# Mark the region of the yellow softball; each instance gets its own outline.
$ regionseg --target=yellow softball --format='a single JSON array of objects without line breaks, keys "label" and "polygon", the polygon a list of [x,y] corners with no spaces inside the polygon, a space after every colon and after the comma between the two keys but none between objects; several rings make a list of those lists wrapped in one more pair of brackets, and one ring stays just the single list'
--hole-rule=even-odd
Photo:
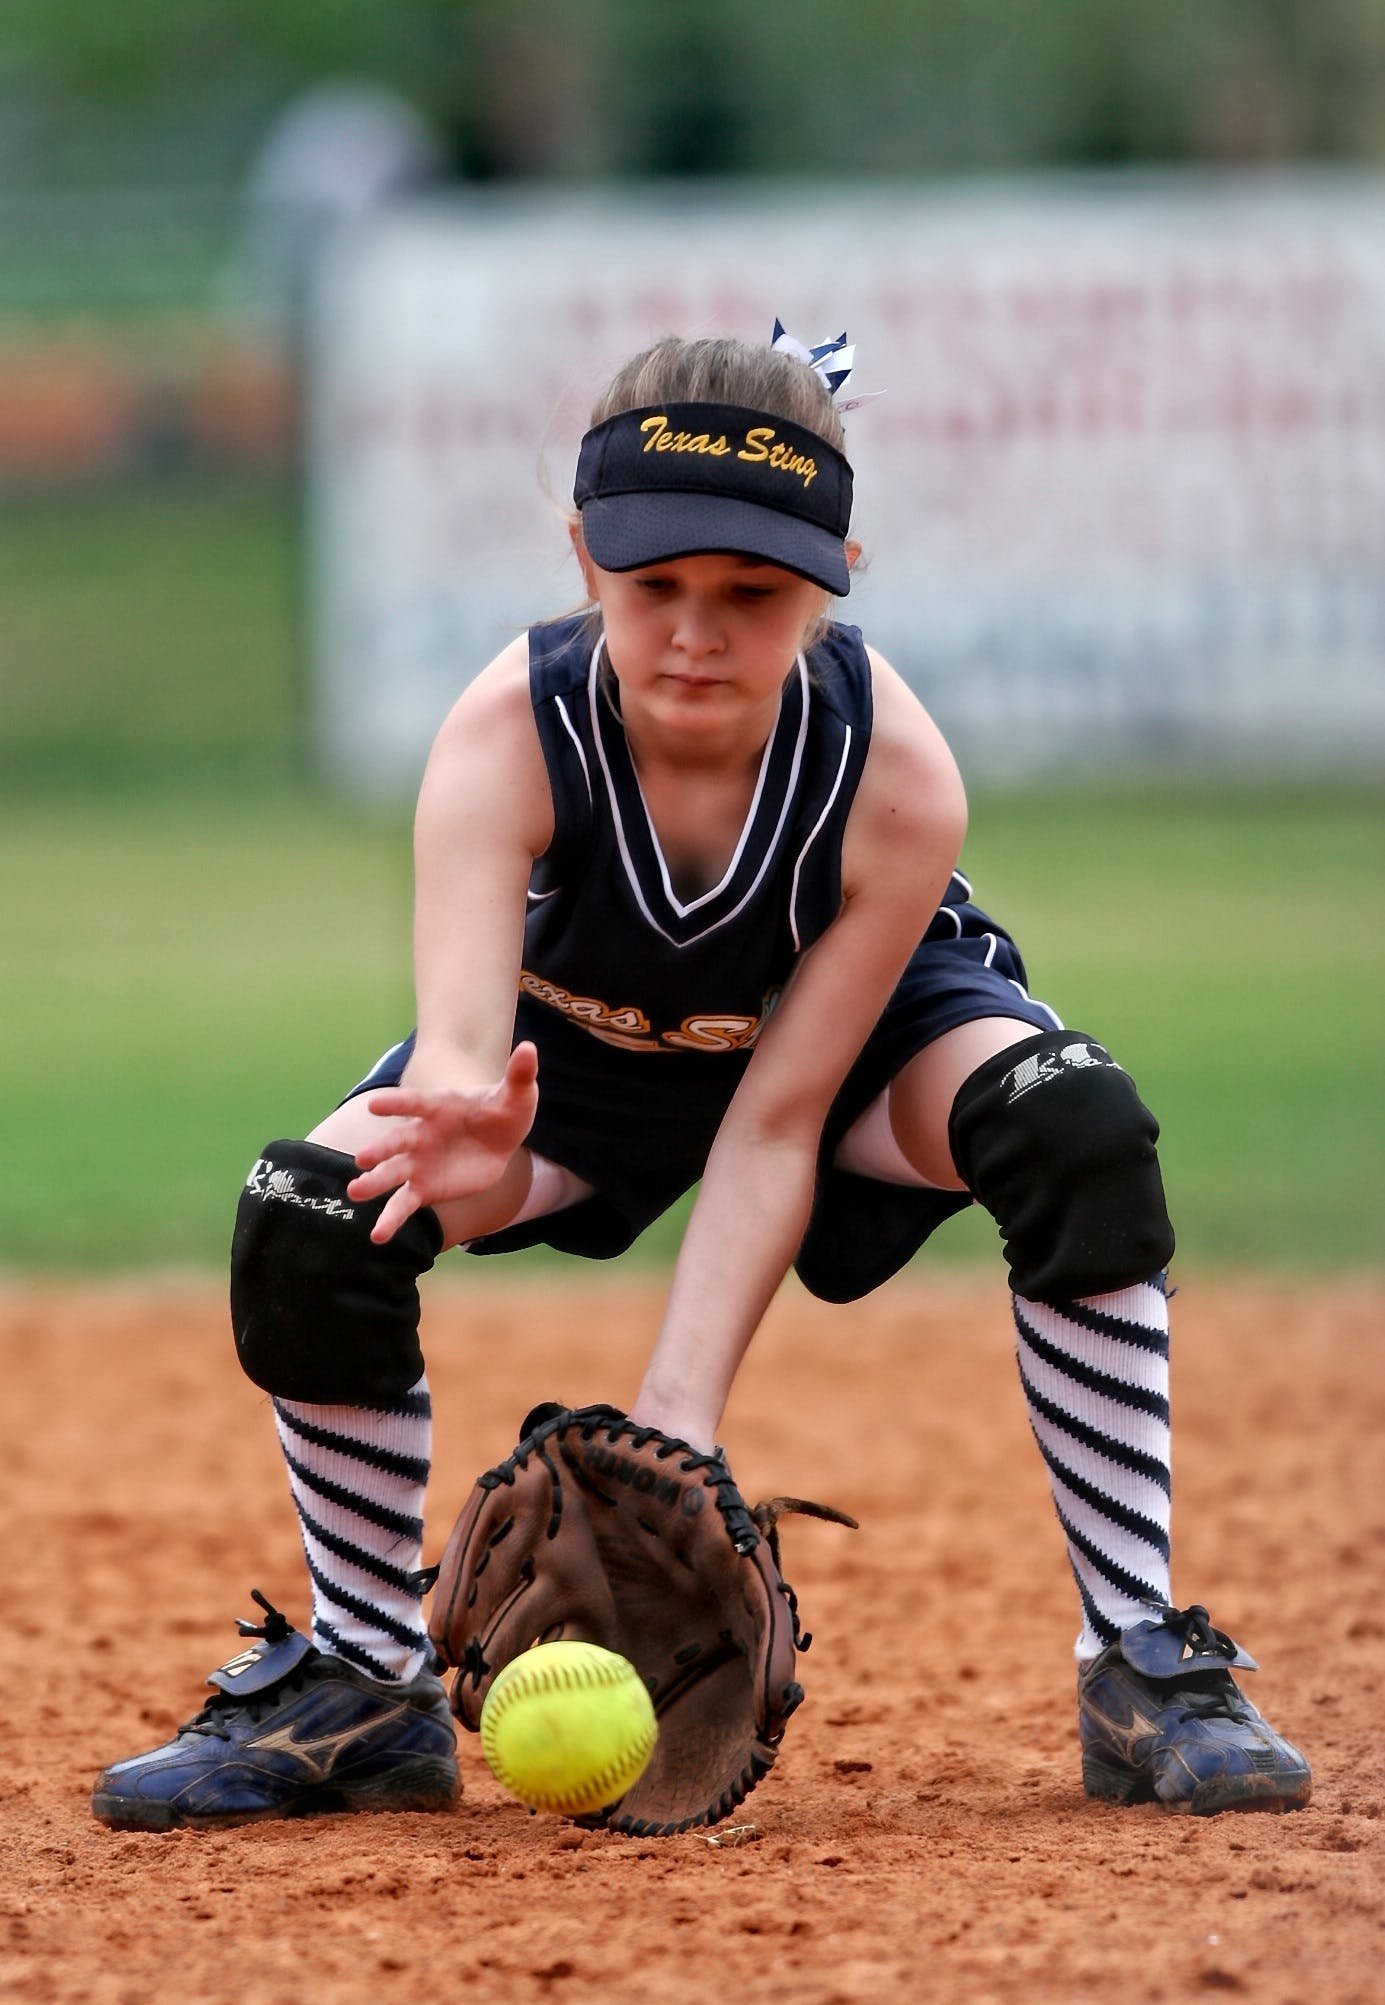
[{"label": "yellow softball", "polygon": [[581,1641],[559,1641],[535,1646],[507,1665],[496,1677],[483,1704],[479,1729],[488,1765],[504,1787],[530,1807],[565,1816],[585,1816],[617,1801],[645,1771],[658,1736],[651,1698],[634,1666],[618,1654]]}]

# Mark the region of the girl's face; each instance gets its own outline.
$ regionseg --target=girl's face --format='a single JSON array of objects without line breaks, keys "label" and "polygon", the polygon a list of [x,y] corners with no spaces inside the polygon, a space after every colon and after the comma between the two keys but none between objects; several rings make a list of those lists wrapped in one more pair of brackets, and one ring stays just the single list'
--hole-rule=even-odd
[{"label": "girl's face", "polygon": [[575,537],[588,589],[601,608],[609,659],[625,699],[631,699],[659,724],[724,727],[776,696],[828,598],[821,588],[797,575],[753,558],[724,553],[684,557],[626,572],[608,572],[595,565]]}]

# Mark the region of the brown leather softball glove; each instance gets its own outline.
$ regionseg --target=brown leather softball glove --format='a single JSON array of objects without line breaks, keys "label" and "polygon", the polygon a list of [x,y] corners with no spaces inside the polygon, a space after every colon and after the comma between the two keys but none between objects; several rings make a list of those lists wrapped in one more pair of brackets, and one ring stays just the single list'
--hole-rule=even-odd
[{"label": "brown leather softball glove", "polygon": [[450,1537],[439,1572],[429,1633],[442,1659],[457,1669],[450,1705],[465,1727],[478,1731],[482,1705],[495,1674],[532,1645],[563,1639],[586,1640],[633,1662],[652,1696],[660,1736],[648,1768],[622,1799],[580,1822],[640,1836],[667,1836],[728,1817],[773,1766],[788,1720],[805,1695],[795,1675],[797,1653],[807,1648],[792,1591],[780,1573],[775,1522],[791,1509],[854,1525],[839,1512],[787,1498],[747,1508],[720,1450],[706,1455],[605,1405],[572,1410],[551,1403],[529,1414],[514,1453],[480,1477]]}]

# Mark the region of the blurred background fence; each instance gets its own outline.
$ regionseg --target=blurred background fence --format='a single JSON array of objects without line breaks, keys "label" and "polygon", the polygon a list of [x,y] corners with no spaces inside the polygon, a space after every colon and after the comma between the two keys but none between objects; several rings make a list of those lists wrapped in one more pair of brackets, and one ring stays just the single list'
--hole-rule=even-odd
[{"label": "blurred background fence", "polygon": [[[1189,1258],[1327,1265],[1382,1257],[1380,712],[1385,683],[1385,11],[1376,0],[947,0],[760,8],[605,0],[398,0],[390,8],[297,0],[65,6],[10,0],[0,27],[0,1115],[9,1176],[0,1190],[0,1261],[22,1266],[220,1259],[238,1173],[265,1137],[313,1119],[409,1017],[407,791],[430,723],[502,629],[572,597],[538,456],[560,502],[581,396],[632,340],[681,313],[755,338],[779,311],[809,340],[850,324],[863,385],[889,394],[850,422],[874,564],[853,607],[923,686],[958,741],[975,797],[968,867],[1027,948],[1037,991],[1114,1042],[1165,1116],[1171,1181]],[[411,418],[416,451],[382,483],[341,458],[340,388],[366,355]],[[1119,360],[1155,344],[1160,400],[1198,384],[1216,405],[1211,427],[1173,440]],[[475,546],[475,465],[500,474],[531,512],[495,518],[505,551]],[[359,682],[368,641],[412,728],[392,747]],[[509,410],[533,373],[532,427],[487,439],[474,414]],[[455,357],[451,429],[429,430],[429,397]],[[389,781],[373,806],[326,784],[336,775]],[[659,285],[639,300],[638,257],[658,234]],[[671,285],[681,247],[705,258],[693,288]],[[617,285],[616,207],[638,218]],[[948,1243],[968,1258],[994,1237],[970,1221]],[[554,309],[580,272],[588,319]],[[912,490],[891,469],[909,449],[925,470]],[[1069,416],[1043,417],[1050,371]],[[942,344],[950,397],[930,407]],[[1215,711],[1217,663],[1235,700]]]},{"label": "blurred background fence", "polygon": [[580,436],[599,389],[623,360],[671,328],[766,341],[775,311],[804,339],[860,335],[850,394],[885,392],[845,418],[857,489],[853,525],[868,555],[844,608],[925,698],[974,781],[1140,769],[1268,774],[1378,771],[1385,741],[1385,180],[1281,174],[1268,181],[1159,177],[956,185],[944,191],[794,182],[769,193],[722,185],[697,197],[620,192],[417,202],[344,234],[325,259],[310,324],[314,750],[333,775],[363,792],[409,794],[458,685],[458,663],[485,663],[530,619],[571,599],[573,568],[560,514]]}]

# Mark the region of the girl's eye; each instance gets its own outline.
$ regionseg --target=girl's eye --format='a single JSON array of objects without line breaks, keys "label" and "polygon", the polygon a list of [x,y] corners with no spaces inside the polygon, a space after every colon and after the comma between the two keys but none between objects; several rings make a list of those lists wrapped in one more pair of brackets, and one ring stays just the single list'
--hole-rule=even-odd
[{"label": "girl's eye", "polygon": [[671,581],[658,577],[640,577],[634,581],[637,589],[646,593],[661,594],[670,589]]},{"label": "girl's eye", "polygon": [[759,602],[775,597],[776,587],[765,585],[754,585],[746,584],[733,587],[735,595],[743,601]]}]

